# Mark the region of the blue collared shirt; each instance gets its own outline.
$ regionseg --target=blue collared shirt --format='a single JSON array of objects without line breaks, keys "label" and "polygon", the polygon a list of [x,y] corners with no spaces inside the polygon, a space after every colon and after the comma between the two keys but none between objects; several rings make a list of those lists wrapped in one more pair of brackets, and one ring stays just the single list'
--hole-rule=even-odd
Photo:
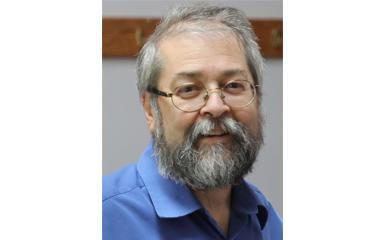
[{"label": "blue collared shirt", "polygon": [[257,240],[282,240],[282,223],[281,219],[268,201],[257,188],[244,181],[232,189],[231,213],[228,234],[223,233],[216,222],[202,206],[189,189],[185,186],[174,182],[159,175],[155,158],[153,156],[153,151],[150,145],[136,164],[130,165],[110,175],[103,178],[103,240],[156,240],[160,239],[169,240],[179,239],[200,240],[232,239],[246,240],[250,239]]}]

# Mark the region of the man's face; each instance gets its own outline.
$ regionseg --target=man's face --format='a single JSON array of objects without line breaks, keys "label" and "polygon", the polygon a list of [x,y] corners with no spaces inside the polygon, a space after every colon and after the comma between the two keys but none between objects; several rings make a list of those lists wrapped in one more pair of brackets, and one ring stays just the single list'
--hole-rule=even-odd
[{"label": "man's face", "polygon": [[[158,113],[148,114],[150,108],[147,107],[147,117],[152,114],[153,118],[147,118],[149,127],[154,137],[154,151],[157,156],[160,173],[164,176],[186,185],[192,188],[201,190],[227,186],[236,184],[246,174],[250,172],[263,139],[257,99],[244,108],[236,110],[225,104],[218,91],[214,91],[210,95],[205,105],[199,110],[195,112],[184,112],[175,107],[170,98],[158,97],[157,102]],[[253,83],[242,49],[234,37],[229,34],[218,36],[205,37],[188,34],[169,37],[159,45],[163,68],[159,80],[158,89],[169,93],[181,85],[193,83],[202,85],[207,89],[217,89],[230,81],[243,80]]]},{"label": "man's face", "polygon": [[[161,42],[160,46],[160,52],[163,67],[158,84],[158,89],[167,92],[171,92],[179,85],[191,82],[197,82],[201,83],[208,89],[214,89],[219,87],[231,80],[244,80],[253,81],[244,56],[243,51],[234,36],[227,34],[223,37],[216,36],[204,37],[191,34],[182,34],[167,39]],[[212,93],[205,105],[198,112],[186,113],[176,108],[172,103],[170,98],[158,97],[158,104],[161,114],[163,122],[165,138],[168,144],[172,145],[181,143],[185,137],[186,131],[195,123],[209,116],[213,118],[218,118],[224,116],[230,117],[246,126],[252,133],[256,134],[259,130],[257,124],[258,116],[258,109],[257,98],[249,105],[244,108],[235,110],[226,105],[220,97],[218,93]],[[201,138],[198,143],[198,146],[218,143],[231,144],[232,138],[224,134],[224,136],[210,136]],[[231,75],[225,74],[233,71],[238,73]]]}]

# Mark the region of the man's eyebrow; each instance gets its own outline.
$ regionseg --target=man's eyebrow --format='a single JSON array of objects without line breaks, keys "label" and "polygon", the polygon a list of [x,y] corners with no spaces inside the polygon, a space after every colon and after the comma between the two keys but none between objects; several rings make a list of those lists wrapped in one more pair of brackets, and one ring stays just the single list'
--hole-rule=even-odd
[{"label": "man's eyebrow", "polygon": [[231,77],[239,75],[246,79],[247,79],[247,75],[245,70],[239,69],[231,69],[229,70],[225,70],[221,75],[224,77]]}]

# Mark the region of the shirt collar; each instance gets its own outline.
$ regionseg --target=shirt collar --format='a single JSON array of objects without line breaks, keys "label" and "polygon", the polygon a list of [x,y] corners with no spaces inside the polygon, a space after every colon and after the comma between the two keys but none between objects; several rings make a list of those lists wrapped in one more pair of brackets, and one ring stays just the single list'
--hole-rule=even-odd
[{"label": "shirt collar", "polygon": [[177,183],[164,177],[159,174],[157,164],[153,152],[152,143],[150,143],[138,162],[138,171],[147,189],[157,214],[159,217],[170,218],[185,216],[201,208],[201,206],[192,193],[186,186]]},{"label": "shirt collar", "polygon": [[256,192],[252,190],[252,187],[245,180],[241,180],[239,184],[234,186],[232,190],[232,208],[240,212],[242,212],[248,214],[254,214],[258,213],[260,206],[264,206],[261,199],[257,196]]}]

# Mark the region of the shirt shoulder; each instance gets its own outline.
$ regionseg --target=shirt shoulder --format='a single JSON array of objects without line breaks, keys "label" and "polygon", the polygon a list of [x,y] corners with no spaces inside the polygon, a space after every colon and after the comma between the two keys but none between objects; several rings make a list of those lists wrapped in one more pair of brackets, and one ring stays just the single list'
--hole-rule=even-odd
[{"label": "shirt shoulder", "polygon": [[118,170],[108,175],[103,176],[102,189],[102,199],[103,203],[111,199],[118,197],[123,194],[128,194],[136,190],[143,188],[144,185],[138,173],[136,164],[130,164],[121,169]]},{"label": "shirt shoulder", "polygon": [[[148,234],[154,237],[159,229],[156,228],[157,224],[157,216],[147,190],[137,169],[137,164],[129,165],[109,175],[103,177],[103,190],[102,213],[103,239],[112,239],[116,240],[131,239],[141,239]],[[153,238],[157,240],[161,238]]]}]

